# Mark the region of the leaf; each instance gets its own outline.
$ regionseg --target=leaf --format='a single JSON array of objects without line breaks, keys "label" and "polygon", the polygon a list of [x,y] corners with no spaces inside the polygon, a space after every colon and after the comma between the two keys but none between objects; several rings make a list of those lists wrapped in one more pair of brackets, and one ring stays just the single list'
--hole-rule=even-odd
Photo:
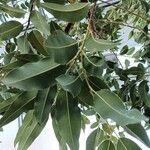
[{"label": "leaf", "polygon": [[147,83],[149,82],[145,80],[143,81],[139,84],[139,86],[138,90],[140,95],[140,99],[149,107],[150,107],[150,95],[148,94],[149,88]]},{"label": "leaf", "polygon": [[92,132],[88,137],[86,143],[86,150],[95,150],[98,145],[104,140],[104,135],[103,131],[99,128],[98,128]]},{"label": "leaf", "polygon": [[150,141],[148,136],[144,128],[141,124],[130,124],[132,125],[127,125],[127,127],[125,127],[125,131],[134,137],[138,140],[140,141],[147,146],[150,147]]},{"label": "leaf", "polygon": [[98,92],[95,92],[94,103],[94,107],[97,113],[98,113],[103,117],[101,118],[107,119],[109,118],[116,122],[118,124],[122,126],[124,126],[128,124],[132,124],[136,123],[141,122],[141,121],[146,119],[138,110],[134,109],[130,110],[126,110],[121,100],[117,95],[110,91],[106,90],[102,90]]},{"label": "leaf", "polygon": [[121,49],[120,54],[121,55],[122,55],[126,54],[129,50],[128,46],[126,45]]},{"label": "leaf", "polygon": [[45,55],[43,56],[48,56],[48,54],[44,46],[44,42],[45,40],[39,31],[35,30],[31,31],[28,35],[28,39],[31,44],[33,47],[34,48],[38,51],[36,52],[40,52],[38,53]]},{"label": "leaf", "polygon": [[[115,150],[115,147],[113,143],[109,140],[106,140],[102,142],[98,148],[98,150]],[[119,149],[117,150],[121,150],[123,149]]]},{"label": "leaf", "polygon": [[86,17],[87,14],[89,9],[89,3],[76,3],[67,5],[63,5],[52,3],[42,3],[41,6],[42,7],[52,14],[55,18],[65,21],[70,22],[77,22],[81,20]]},{"label": "leaf", "polygon": [[57,31],[53,34],[49,36],[45,42],[45,46],[47,49],[47,53],[48,51],[49,55],[53,55],[54,57],[55,62],[62,64],[65,64],[74,57],[78,50],[78,46],[77,41],[76,41],[69,36],[64,33],[63,31],[59,30]]},{"label": "leaf", "polygon": [[90,36],[86,39],[85,43],[85,47],[91,52],[103,51],[106,50],[114,48],[116,45],[116,44],[110,41],[105,40],[101,39],[94,39],[94,38]]},{"label": "leaf", "polygon": [[129,139],[125,138],[120,138],[117,145],[117,149],[120,150],[142,150],[138,145]]},{"label": "leaf", "polygon": [[31,21],[36,28],[40,31],[46,35],[50,34],[49,26],[45,17],[41,15],[42,14],[37,11],[35,9],[33,12],[32,10],[31,17]]},{"label": "leaf", "polygon": [[20,22],[16,21],[9,21],[7,22],[6,22],[0,25],[0,39],[3,40],[8,40],[12,38],[14,38],[18,35],[19,35],[22,30],[23,30],[23,26]]},{"label": "leaf", "polygon": [[13,100],[13,102],[4,114],[2,118],[0,120],[0,127],[1,127],[7,124],[15,119],[26,110],[25,106],[31,102],[36,96],[36,92],[30,91],[32,92],[24,92],[17,97],[17,100],[16,98],[14,102]]},{"label": "leaf", "polygon": [[[32,121],[30,118],[28,119],[27,117],[24,123],[22,124],[25,124],[24,127],[23,126],[20,132],[22,131],[22,134],[19,135],[19,140],[15,140],[18,141],[18,148],[16,149],[21,150],[27,150],[28,148],[33,142],[41,132],[45,126],[46,124],[46,122],[44,122],[41,124],[38,123],[34,115],[33,113],[33,115],[31,114],[29,115],[32,115]],[[31,116],[27,116],[29,117]]]},{"label": "leaf", "polygon": [[44,0],[44,2],[54,3],[63,4],[65,3],[65,0],[56,0],[58,1],[54,0]]},{"label": "leaf", "polygon": [[19,50],[21,54],[26,54],[30,52],[30,45],[26,37],[27,36],[22,36],[18,38],[17,41],[17,45]]},{"label": "leaf", "polygon": [[0,4],[0,9],[8,14],[12,17],[20,18],[24,16],[26,12],[21,9],[9,6],[8,5]]},{"label": "leaf", "polygon": [[29,63],[26,64],[19,68],[15,69],[7,74],[2,80],[4,84],[10,86],[26,90],[30,90],[41,89],[46,88],[55,84],[55,78],[64,72],[64,67],[61,66],[53,61],[53,60],[49,58],[45,58],[37,62]]},{"label": "leaf", "polygon": [[60,134],[64,140],[69,146],[71,150],[78,150],[79,148],[79,138],[81,126],[81,116],[80,111],[78,107],[78,104],[76,99],[72,99],[74,98],[66,92],[64,91],[60,91],[57,98],[56,105],[56,109],[55,107],[56,113],[56,119],[57,121]]},{"label": "leaf", "polygon": [[50,33],[52,34],[56,34],[54,33],[58,30],[61,30],[61,28],[56,22],[52,21],[48,24],[50,24]]},{"label": "leaf", "polygon": [[81,90],[82,80],[81,82],[80,76],[66,75],[62,75],[58,77],[57,76],[56,80],[62,87],[64,90],[69,92],[74,96],[72,97],[76,97],[78,94],[79,96],[79,94]]},{"label": "leaf", "polygon": [[52,87],[53,88],[49,88],[42,90],[41,90],[38,92],[34,107],[35,112],[35,116],[37,120],[41,125],[43,122],[48,120],[50,111],[53,101],[54,98],[56,93],[56,88]]}]

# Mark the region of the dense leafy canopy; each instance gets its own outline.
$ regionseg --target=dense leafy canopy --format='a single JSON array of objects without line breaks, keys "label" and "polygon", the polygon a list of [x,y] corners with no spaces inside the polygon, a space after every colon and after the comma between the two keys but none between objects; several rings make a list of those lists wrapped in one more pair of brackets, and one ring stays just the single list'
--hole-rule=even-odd
[{"label": "dense leafy canopy", "polygon": [[[82,128],[84,130],[89,121],[88,117],[91,116],[96,119],[96,122],[91,122],[91,127],[93,130],[86,140],[86,150],[128,150],[141,149],[137,144],[123,136],[125,132],[136,138],[150,148],[150,142],[146,130],[149,129],[150,117],[150,97],[149,88],[150,44],[150,0],[120,0],[116,1],[88,0],[0,0],[0,46],[4,51],[0,57],[0,113],[1,117],[0,122],[0,128],[19,117],[20,115],[25,114],[22,125],[19,129],[14,143],[18,150],[27,150],[28,148],[41,132],[45,126],[50,116],[51,116],[54,131],[59,143],[61,150],[67,150],[68,146],[72,150],[79,150],[80,145],[79,139]],[[124,41],[128,37],[129,42]],[[122,134],[120,127],[124,129]],[[123,61],[122,58],[128,58]],[[140,123],[143,121],[144,125]]]}]

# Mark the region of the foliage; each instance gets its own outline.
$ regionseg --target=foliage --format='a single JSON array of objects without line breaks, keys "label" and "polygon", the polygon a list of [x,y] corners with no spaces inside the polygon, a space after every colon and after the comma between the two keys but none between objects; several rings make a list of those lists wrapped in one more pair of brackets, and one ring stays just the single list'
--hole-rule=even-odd
[{"label": "foliage", "polygon": [[[26,150],[41,132],[51,115],[54,132],[60,144],[60,150],[67,150],[69,146],[71,150],[78,150],[80,133],[89,122],[88,117],[91,116],[96,118],[96,122],[91,122],[91,127],[93,131],[87,139],[86,146],[86,150],[106,150],[141,149],[138,145],[132,141],[124,137],[125,132],[143,142],[146,146],[150,147],[150,143],[145,128],[149,128],[150,110],[149,78],[150,44],[150,31],[149,27],[150,19],[150,0],[123,0],[110,2],[99,0],[43,0],[21,0],[0,0],[0,18],[1,22],[0,29],[0,46],[4,49],[4,53],[0,57],[1,61],[0,72],[0,112],[1,116],[0,123],[1,128],[17,118],[24,113],[25,117],[22,125],[18,131],[15,142],[19,150]],[[134,41],[139,49],[134,46],[132,47],[124,42],[122,32],[125,32],[125,37]],[[137,65],[133,65],[128,58],[125,62],[119,60],[121,56],[133,58]],[[115,57],[115,61],[106,56],[108,53]],[[120,126],[124,129],[123,133],[119,130]],[[141,121],[144,121],[145,125],[141,125]]]}]

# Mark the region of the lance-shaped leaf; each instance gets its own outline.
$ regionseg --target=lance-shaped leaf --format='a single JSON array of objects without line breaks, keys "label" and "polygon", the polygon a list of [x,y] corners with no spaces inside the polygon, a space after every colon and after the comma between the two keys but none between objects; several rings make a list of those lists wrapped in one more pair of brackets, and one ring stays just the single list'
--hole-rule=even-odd
[{"label": "lance-shaped leaf", "polygon": [[58,127],[60,134],[64,140],[69,146],[71,150],[78,150],[79,148],[79,138],[81,126],[81,116],[80,111],[78,107],[78,104],[76,99],[72,99],[74,98],[66,92],[64,91],[60,91],[58,97],[57,96],[56,106],[55,111],[56,109],[56,118],[58,125]]},{"label": "lance-shaped leaf", "polygon": [[138,90],[140,95],[140,99],[149,107],[150,107],[150,95],[148,94],[149,88],[147,84],[149,82],[145,80],[143,81],[139,84],[139,86]]},{"label": "lance-shaped leaf", "polygon": [[21,54],[26,54],[30,52],[30,45],[26,37],[27,36],[22,36],[18,38],[17,41],[18,50],[19,50]]},{"label": "lance-shaped leaf", "polygon": [[77,22],[81,20],[86,17],[87,14],[89,9],[89,4],[87,3],[78,3],[66,5],[62,5],[53,3],[42,3],[41,6],[42,7],[52,14],[55,18],[69,22]]},{"label": "lance-shaped leaf", "polygon": [[90,52],[93,52],[102,51],[114,48],[116,45],[116,44],[110,41],[105,40],[101,39],[94,39],[94,38],[90,36],[86,39],[85,46]]},{"label": "lance-shaped leaf", "polygon": [[56,87],[50,87],[52,88],[43,89],[45,90],[40,90],[37,95],[37,97],[35,103],[35,109],[34,107],[35,112],[35,116],[37,119],[37,120],[40,124],[47,120],[48,120],[49,116],[49,115],[53,101],[54,98],[56,93]]},{"label": "lance-shaped leaf", "polygon": [[17,138],[16,141],[17,143],[18,141],[18,148],[16,149],[21,150],[27,150],[28,148],[32,143],[38,136],[41,132],[45,126],[46,124],[46,122],[44,122],[41,124],[39,124],[34,115],[34,112],[33,111],[28,113],[31,113],[27,115],[29,116],[26,117],[20,130],[20,133],[17,134],[19,135],[15,138]]},{"label": "lance-shaped leaf", "polygon": [[16,21],[9,21],[7,22],[6,22],[0,25],[0,39],[3,40],[8,40],[12,38],[15,38],[18,34],[19,36],[19,33],[23,30],[23,26],[20,22]]},{"label": "lance-shaped leaf", "polygon": [[69,36],[64,33],[63,31],[59,30],[57,31],[53,34],[49,36],[47,40],[45,42],[45,47],[47,48],[47,52],[51,55],[55,56],[54,57],[55,62],[62,64],[65,64],[74,57],[78,50],[78,46],[77,41],[73,39]]},{"label": "lance-shaped leaf", "polygon": [[2,118],[0,120],[0,127],[1,127],[7,124],[15,119],[26,110],[26,109],[25,105],[26,106],[35,98],[37,93],[32,91],[33,92],[24,92],[17,97],[10,106],[4,114]]},{"label": "lance-shaped leaf", "polygon": [[42,14],[37,11],[35,9],[33,12],[32,10],[31,17],[31,21],[36,28],[40,31],[46,35],[50,34],[49,26],[47,22],[45,17],[41,15]]},{"label": "lance-shaped leaf", "polygon": [[99,128],[98,128],[92,132],[88,137],[86,143],[86,150],[96,150],[96,148],[104,139],[104,135],[103,131]]},{"label": "lance-shaped leaf", "polygon": [[38,51],[36,52],[40,52],[39,53],[44,55],[47,56],[48,54],[44,46],[44,40],[45,40],[39,31],[35,30],[31,31],[28,35],[28,39],[31,44],[33,47],[34,48]]},{"label": "lance-shaped leaf", "polygon": [[56,0],[58,1],[54,0],[44,0],[44,2],[55,3],[60,4],[64,4],[65,2],[65,0]]},{"label": "lance-shaped leaf", "polygon": [[41,89],[46,88],[55,84],[55,78],[64,72],[64,67],[63,67],[56,63],[51,59],[50,58],[46,58],[37,62],[29,63],[26,64],[21,67],[14,70],[10,72],[4,77],[3,82],[4,84],[18,88],[26,90],[30,90]]},{"label": "lance-shaped leaf", "polygon": [[[102,142],[98,148],[98,150],[115,150],[115,147],[113,143],[109,140],[106,140]],[[117,150],[121,150],[123,149],[119,149]]]},{"label": "lance-shaped leaf", "polygon": [[122,126],[124,126],[128,124],[132,124],[137,123],[142,121],[140,120],[144,120],[146,119],[138,110],[134,109],[130,110],[126,110],[124,105],[120,98],[117,95],[110,91],[106,90],[102,90],[98,92],[95,92],[94,103],[94,107],[97,113],[98,113],[103,117],[101,118],[107,119],[109,118],[116,122],[118,124]]},{"label": "lance-shaped leaf", "polygon": [[20,18],[24,16],[26,12],[21,9],[9,6],[8,5],[0,4],[0,9],[8,14],[12,17]]},{"label": "lance-shaped leaf", "polygon": [[138,145],[129,139],[125,138],[120,138],[117,145],[117,150],[142,150]]},{"label": "lance-shaped leaf", "polygon": [[149,148],[150,146],[150,141],[148,136],[144,128],[141,124],[131,124],[129,125],[128,125],[124,128],[126,132],[130,134],[132,136],[136,138],[144,144],[148,146]]},{"label": "lance-shaped leaf", "polygon": [[72,97],[76,97],[78,94],[79,96],[79,94],[81,90],[82,82],[80,78],[80,76],[66,75],[62,75],[56,78],[57,82],[61,85],[64,90],[69,92],[74,96]]}]

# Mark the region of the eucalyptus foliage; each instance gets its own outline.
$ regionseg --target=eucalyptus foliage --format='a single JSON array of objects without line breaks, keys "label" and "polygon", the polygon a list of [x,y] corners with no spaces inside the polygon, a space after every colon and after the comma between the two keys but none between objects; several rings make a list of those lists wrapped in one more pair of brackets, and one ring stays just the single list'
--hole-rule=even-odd
[{"label": "eucalyptus foliage", "polygon": [[[60,146],[60,150],[67,150],[68,146],[72,150],[79,150],[79,139],[81,130],[85,130],[87,124],[89,124],[89,115],[97,120],[90,123],[93,130],[87,139],[86,146],[86,150],[124,150],[136,150],[141,149],[138,145],[131,140],[126,138],[124,134],[126,132],[150,148],[150,142],[146,130],[149,129],[150,109],[149,78],[150,46],[150,0],[123,0],[113,1],[91,0],[0,0],[0,46],[4,51],[1,55],[0,78],[0,112],[1,116],[0,123],[0,128],[8,124],[23,114],[25,114],[22,126],[19,129],[14,144],[20,150],[27,150],[28,148],[41,132],[45,126],[50,116],[51,118],[54,131]],[[123,40],[127,37],[134,42],[135,46],[132,47]],[[115,59],[113,60],[107,56],[111,54]],[[119,58],[131,58],[123,61]],[[136,61],[135,65],[129,61],[132,60]],[[124,131],[119,131],[121,126]],[[140,123],[143,121],[144,125]]]}]

